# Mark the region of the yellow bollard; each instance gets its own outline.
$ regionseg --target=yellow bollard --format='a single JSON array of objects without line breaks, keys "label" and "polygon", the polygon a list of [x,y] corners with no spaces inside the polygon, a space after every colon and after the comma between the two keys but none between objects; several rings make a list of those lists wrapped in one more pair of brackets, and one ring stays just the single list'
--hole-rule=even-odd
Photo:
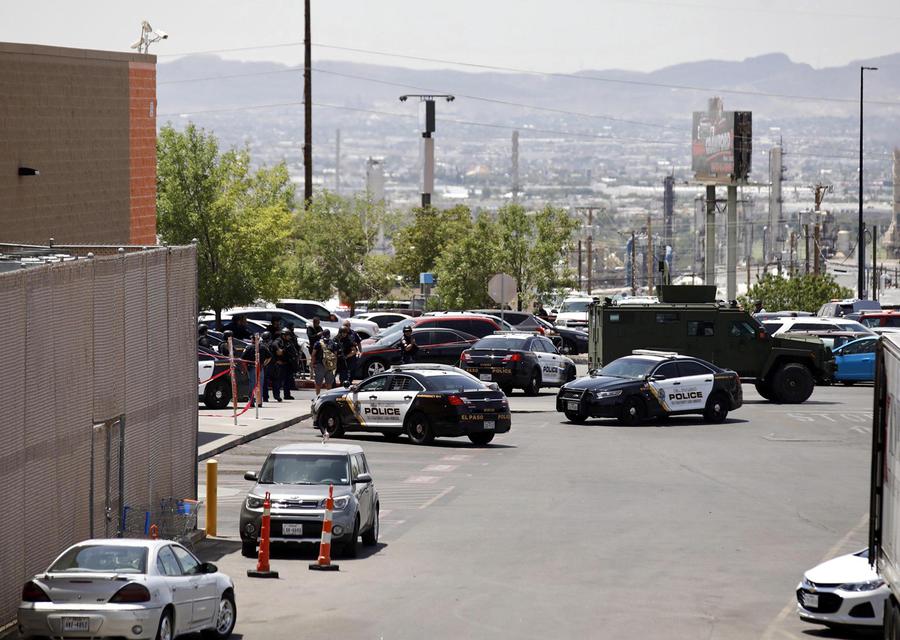
[{"label": "yellow bollard", "polygon": [[216,537],[217,533],[217,468],[218,464],[215,459],[209,459],[206,464],[206,504],[207,508],[206,519],[206,536]]}]

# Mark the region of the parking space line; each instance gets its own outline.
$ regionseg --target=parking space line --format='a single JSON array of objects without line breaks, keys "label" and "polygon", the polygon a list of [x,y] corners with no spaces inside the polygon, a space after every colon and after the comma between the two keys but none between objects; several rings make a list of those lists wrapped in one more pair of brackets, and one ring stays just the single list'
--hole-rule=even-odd
[{"label": "parking space line", "polygon": [[456,487],[450,486],[418,507],[420,510],[427,508],[436,502],[440,499],[449,494]]},{"label": "parking space line", "polygon": [[411,476],[407,478],[403,481],[404,483],[417,484],[430,484],[435,483],[441,479],[437,476],[433,476],[421,475],[419,476]]},{"label": "parking space line", "polygon": [[432,464],[434,465],[429,465],[422,469],[423,472],[449,472],[453,471],[459,467],[457,465]]},{"label": "parking space line", "polygon": [[449,461],[453,461],[462,462],[471,459],[472,455],[460,454],[453,455],[448,455],[441,458],[442,460]]}]

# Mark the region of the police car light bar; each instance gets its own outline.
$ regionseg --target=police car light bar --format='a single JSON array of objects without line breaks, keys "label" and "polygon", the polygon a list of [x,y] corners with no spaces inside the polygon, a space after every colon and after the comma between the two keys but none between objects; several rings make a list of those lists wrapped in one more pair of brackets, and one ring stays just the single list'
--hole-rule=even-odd
[{"label": "police car light bar", "polygon": [[680,355],[676,352],[664,351],[648,349],[637,349],[632,351],[632,355],[644,355],[653,356],[670,357]]}]

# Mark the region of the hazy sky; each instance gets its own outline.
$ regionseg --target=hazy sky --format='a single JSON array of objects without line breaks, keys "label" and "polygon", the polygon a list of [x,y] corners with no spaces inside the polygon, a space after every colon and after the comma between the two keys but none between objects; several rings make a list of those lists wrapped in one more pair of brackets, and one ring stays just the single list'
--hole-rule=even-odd
[{"label": "hazy sky", "polygon": [[[461,0],[434,2],[426,0],[313,0],[313,43],[503,66],[554,71],[619,68],[648,71],[679,62],[713,58],[734,60],[775,51],[786,52],[792,59],[818,67],[843,65],[850,61],[900,51],[900,0],[745,0],[741,2],[702,0]],[[138,2],[131,0],[0,0],[0,41],[21,42],[125,51],[138,35],[141,18],[170,33],[170,39],[152,46],[162,63],[170,54],[298,42],[303,38],[303,2],[299,0],[161,0]],[[273,60],[294,64],[302,61],[302,47],[296,46],[227,53],[226,57]],[[410,66],[436,66],[394,58],[358,54],[317,47],[313,59],[344,59]]]}]

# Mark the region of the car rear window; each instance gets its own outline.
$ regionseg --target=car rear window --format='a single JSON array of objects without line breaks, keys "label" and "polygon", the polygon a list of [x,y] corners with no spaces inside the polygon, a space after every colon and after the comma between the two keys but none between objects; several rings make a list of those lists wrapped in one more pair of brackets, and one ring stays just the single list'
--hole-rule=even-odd
[{"label": "car rear window", "polygon": [[84,545],[71,548],[56,560],[50,568],[49,572],[92,572],[145,574],[147,565],[147,549],[142,546],[100,545]]},{"label": "car rear window", "polygon": [[432,390],[439,391],[468,390],[482,390],[487,388],[477,380],[469,376],[453,374],[429,376],[427,383],[428,387]]},{"label": "car rear window", "polygon": [[496,336],[487,336],[474,344],[472,349],[499,350],[523,350],[527,341],[527,338]]}]

